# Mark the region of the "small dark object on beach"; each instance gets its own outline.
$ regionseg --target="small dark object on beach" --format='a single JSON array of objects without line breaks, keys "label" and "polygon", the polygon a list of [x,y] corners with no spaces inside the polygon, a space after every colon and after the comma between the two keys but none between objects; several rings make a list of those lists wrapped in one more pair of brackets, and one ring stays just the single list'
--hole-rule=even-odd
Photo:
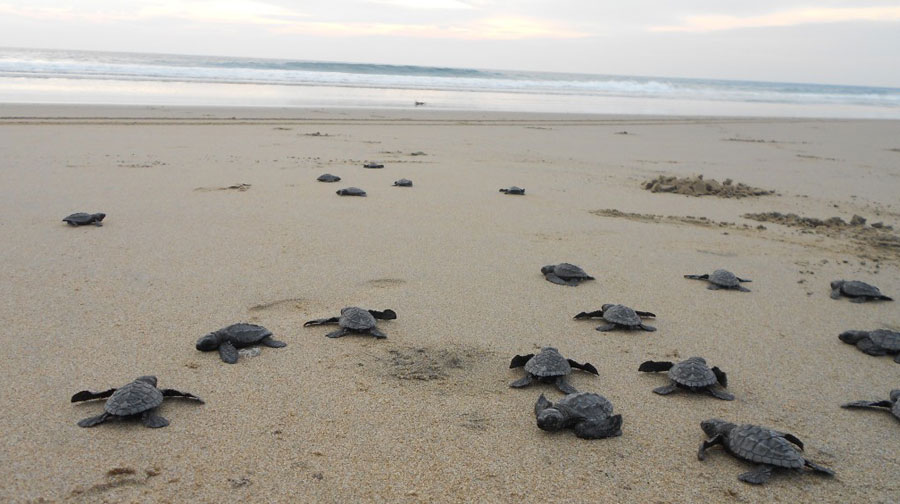
[{"label": "small dark object on beach", "polygon": [[413,184],[411,180],[404,178],[398,180],[393,183],[393,186],[406,187],[412,187]]},{"label": "small dark object on beach", "polygon": [[516,186],[512,186],[508,188],[502,188],[498,191],[500,192],[511,195],[524,195],[525,193],[525,189]]},{"label": "small dark object on beach", "polygon": [[322,175],[317,178],[317,181],[324,182],[336,182],[341,180],[342,179],[338,176],[327,173]]},{"label": "small dark object on beach", "polygon": [[581,364],[571,359],[566,359],[554,347],[544,347],[539,354],[517,355],[512,359],[509,368],[525,367],[526,376],[514,382],[510,383],[510,387],[519,388],[530,385],[535,380],[544,383],[553,383],[562,393],[571,394],[578,391],[566,381],[566,376],[572,372],[573,367],[597,375],[599,374],[596,368],[589,363]]},{"label": "small dark object on beach", "polygon": [[656,331],[655,327],[649,326],[642,323],[641,317],[655,317],[655,314],[648,312],[636,311],[629,307],[618,304],[603,304],[601,310],[590,312],[581,312],[573,318],[580,319],[599,317],[603,318],[609,324],[596,327],[596,331],[607,332],[618,328],[625,329],[641,329],[649,332]]},{"label": "small dark object on beach", "polygon": [[718,419],[710,419],[701,422],[701,428],[710,439],[703,441],[698,451],[698,460],[705,460],[705,450],[717,444],[722,444],[728,453],[736,457],[758,464],[754,470],[743,473],[738,476],[738,480],[751,484],[763,484],[769,480],[775,468],[786,468],[801,471],[803,467],[808,467],[814,471],[830,476],[835,475],[832,470],[815,464],[802,456],[803,444],[798,438],[790,434],[776,431],[763,427],[749,424],[737,425]]},{"label": "small dark object on beach", "polygon": [[734,290],[738,290],[744,292],[750,292],[750,290],[740,285],[743,282],[751,282],[752,280],[740,278],[735,275],[731,272],[723,269],[717,269],[712,274],[692,275],[684,275],[684,278],[703,280],[707,280],[710,284],[707,288],[711,290],[729,289]]},{"label": "small dark object on beach", "polygon": [[356,307],[346,307],[341,309],[341,313],[340,317],[335,317],[311,320],[304,323],[304,327],[329,324],[338,324],[341,328],[325,335],[330,338],[338,338],[351,333],[359,333],[368,334],[378,339],[387,338],[387,335],[381,332],[376,326],[376,319],[381,320],[392,320],[397,318],[396,314],[393,310],[389,309],[383,311],[367,310]]},{"label": "small dark object on beach", "polygon": [[844,404],[840,407],[845,408],[886,408],[900,421],[900,388],[890,391],[889,400],[871,401],[856,401]]},{"label": "small dark object on beach", "polygon": [[421,106],[425,105],[425,102],[419,101],[415,101],[414,104],[416,106]]},{"label": "small dark object on beach", "polygon": [[594,278],[586,273],[581,267],[568,263],[562,263],[555,265],[548,265],[541,268],[541,271],[547,281],[555,284],[571,286],[576,286],[586,280],[594,280]]},{"label": "small dark object on beach", "polygon": [[355,196],[366,197],[366,192],[360,188],[354,187],[349,187],[347,188],[339,190],[335,193],[341,196]]},{"label": "small dark object on beach", "polygon": [[854,345],[861,351],[872,356],[895,355],[894,361],[900,364],[900,332],[881,329],[880,330],[868,331],[852,330],[843,332],[839,335],[839,339],[848,344]]},{"label": "small dark object on beach", "polygon": [[710,368],[702,357],[692,357],[678,363],[654,361],[646,361],[639,366],[639,372],[657,372],[668,371],[668,376],[671,381],[669,385],[656,388],[653,392],[662,395],[667,395],[680,388],[695,392],[706,392],[718,399],[729,401],[734,399],[733,395],[716,387],[720,384],[722,388],[727,387],[727,375],[717,367]]},{"label": "small dark object on beach", "polygon": [[96,213],[92,214],[81,212],[73,213],[62,220],[71,226],[95,225],[99,227],[103,225],[101,221],[105,218],[106,214],[104,213]]},{"label": "small dark object on beach", "polygon": [[172,389],[158,389],[156,376],[142,376],[118,389],[114,388],[101,392],[82,391],[72,395],[71,402],[78,402],[104,398],[110,398],[106,401],[103,414],[93,417],[86,418],[78,422],[79,427],[92,427],[111,419],[141,416],[140,419],[145,426],[151,428],[159,428],[169,425],[169,421],[156,413],[156,408],[161,405],[165,397],[179,397],[198,401],[203,405],[203,400],[196,396]]},{"label": "small dark object on beach", "polygon": [[878,288],[869,284],[859,281],[853,281],[837,280],[830,283],[832,291],[830,295],[832,299],[837,299],[842,295],[850,298],[850,302],[861,303],[876,300],[881,300],[892,301],[893,299],[882,294]]},{"label": "small dark object on beach", "polygon": [[363,165],[364,168],[373,169],[377,169],[384,168],[384,164],[383,164],[376,162],[368,162]]},{"label": "small dark object on beach", "polygon": [[222,361],[233,365],[238,359],[239,355],[236,349],[256,345],[261,345],[274,348],[286,347],[286,343],[272,339],[272,332],[259,325],[244,323],[237,323],[203,336],[196,343],[197,350],[204,351],[218,350]]},{"label": "small dark object on beach", "polygon": [[542,393],[536,403],[534,409],[538,427],[545,431],[556,431],[566,428],[572,428],[577,437],[585,439],[596,439],[621,436],[622,415],[612,415],[613,409],[612,403],[604,397],[594,393],[572,393],[553,404]]}]

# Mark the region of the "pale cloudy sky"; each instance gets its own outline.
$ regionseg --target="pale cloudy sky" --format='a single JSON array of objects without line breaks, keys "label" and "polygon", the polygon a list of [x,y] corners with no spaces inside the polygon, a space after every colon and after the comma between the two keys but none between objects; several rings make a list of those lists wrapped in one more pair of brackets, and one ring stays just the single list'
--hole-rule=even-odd
[{"label": "pale cloudy sky", "polygon": [[728,0],[331,0],[316,1],[288,0],[0,0],[0,46],[176,53],[485,68],[876,85],[900,87],[900,0],[760,0],[736,2]]}]

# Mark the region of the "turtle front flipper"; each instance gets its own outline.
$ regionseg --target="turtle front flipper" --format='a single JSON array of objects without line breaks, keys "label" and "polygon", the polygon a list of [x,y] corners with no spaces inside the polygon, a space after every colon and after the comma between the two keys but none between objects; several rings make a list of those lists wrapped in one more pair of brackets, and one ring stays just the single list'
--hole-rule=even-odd
[{"label": "turtle front flipper", "polygon": [[718,399],[727,401],[731,401],[735,399],[734,395],[724,390],[720,389],[716,387],[710,387],[706,389],[712,396]]},{"label": "turtle front flipper", "polygon": [[598,310],[591,312],[581,312],[573,317],[575,319],[579,319],[603,317],[603,310]]},{"label": "turtle front flipper", "polygon": [[621,436],[622,415],[618,414],[602,419],[592,418],[586,419],[580,422],[573,427],[574,432],[577,437],[584,439],[597,439],[611,437]]},{"label": "turtle front flipper", "polygon": [[585,371],[595,375],[599,375],[598,371],[592,364],[588,363],[581,364],[571,359],[567,359],[567,360],[571,367]]},{"label": "turtle front flipper", "polygon": [[237,362],[239,355],[237,348],[230,342],[226,341],[221,343],[218,349],[221,360],[226,363],[233,364]]},{"label": "turtle front flipper", "polygon": [[656,316],[654,313],[650,312],[643,311],[639,311],[635,310],[635,314],[636,314],[641,317],[645,317],[655,318]]},{"label": "turtle front flipper", "polygon": [[894,362],[900,364],[900,354],[899,352],[896,356],[895,354]]},{"label": "turtle front flipper", "polygon": [[613,323],[609,323],[609,324],[596,327],[596,330],[602,332],[607,332],[615,330],[618,326],[618,325]]},{"label": "turtle front flipper", "polygon": [[673,383],[670,383],[669,385],[658,387],[652,390],[655,393],[661,395],[667,395],[677,390],[677,386]]},{"label": "turtle front flipper", "polygon": [[715,375],[718,382],[722,387],[727,387],[727,376],[725,372],[720,370],[718,367],[713,367],[711,370]]},{"label": "turtle front flipper", "polygon": [[524,366],[530,359],[534,357],[534,354],[529,354],[525,355],[517,355],[512,358],[511,362],[509,367],[510,369]]},{"label": "turtle front flipper", "polygon": [[344,328],[341,328],[337,330],[329,333],[325,335],[326,337],[331,338],[339,338],[344,336],[350,333],[350,331]]},{"label": "turtle front flipper", "polygon": [[520,388],[525,387],[529,385],[533,382],[533,376],[530,374],[526,374],[526,376],[520,379],[509,384],[510,387],[516,388]]},{"label": "turtle front flipper", "polygon": [[102,423],[109,419],[111,415],[105,412],[103,414],[96,416],[83,419],[78,422],[77,421],[77,425],[84,428],[88,428],[93,427]]},{"label": "turtle front flipper", "polygon": [[545,273],[545,279],[550,282],[556,284],[561,285],[572,286],[577,285],[577,281],[573,283],[565,280],[558,276],[553,273]]},{"label": "turtle front flipper", "polygon": [[646,361],[641,364],[638,370],[640,372],[661,372],[670,370],[674,365],[674,363],[665,361]]},{"label": "turtle front flipper", "polygon": [[397,318],[396,312],[390,309],[387,309],[383,311],[371,310],[366,310],[375,318],[381,320],[393,320]]},{"label": "turtle front flipper", "polygon": [[555,380],[555,384],[558,389],[562,392],[566,394],[572,394],[578,392],[576,388],[569,383],[564,376],[560,376]]},{"label": "turtle front flipper", "polygon": [[369,334],[373,336],[377,339],[386,339],[387,335],[381,331],[376,327],[372,327],[369,331]]},{"label": "turtle front flipper", "polygon": [[751,292],[751,290],[742,286],[739,285],[734,289],[742,292]]},{"label": "turtle front flipper", "polygon": [[754,470],[743,473],[738,476],[738,480],[751,484],[758,485],[766,483],[771,478],[773,470],[772,466],[764,464],[759,464]]},{"label": "turtle front flipper", "polygon": [[165,418],[157,414],[152,410],[146,411],[141,415],[141,420],[145,427],[152,428],[160,428],[165,427],[169,425],[169,421]]},{"label": "turtle front flipper", "polygon": [[655,327],[644,324],[639,324],[637,327],[645,331],[649,332],[653,332],[657,330],[657,328]]},{"label": "turtle front flipper", "polygon": [[738,277],[734,277],[740,282],[747,283],[753,281],[750,279],[745,279]]},{"label": "turtle front flipper", "polygon": [[855,303],[863,303],[867,302],[874,298],[872,298],[865,296],[857,296],[855,297],[850,297],[850,302]]},{"label": "turtle front flipper", "polygon": [[544,410],[552,407],[553,403],[546,399],[542,393],[538,399],[535,405],[534,410],[535,415],[538,416],[539,413]]},{"label": "turtle front flipper", "polygon": [[117,389],[113,388],[102,392],[92,392],[87,390],[81,391],[75,394],[71,398],[71,402],[79,402],[96,399],[107,398],[111,396]]},{"label": "turtle front flipper", "polygon": [[278,340],[274,340],[271,336],[267,336],[258,342],[262,345],[273,348],[281,348],[287,346],[287,344],[283,342]]},{"label": "turtle front flipper", "polygon": [[841,405],[842,408],[892,408],[892,403],[886,399],[882,401],[856,401],[848,403]]},{"label": "turtle front flipper", "polygon": [[705,453],[707,449],[716,445],[724,443],[724,439],[722,435],[717,435],[712,438],[702,442],[698,450],[698,460],[703,461],[706,457],[706,453]]},{"label": "turtle front flipper", "polygon": [[887,352],[881,347],[874,342],[869,337],[865,337],[856,342],[857,348],[863,352],[869,355],[876,356],[881,356],[886,355]]},{"label": "turtle front flipper", "polygon": [[305,327],[312,326],[330,324],[337,324],[339,321],[339,317],[329,317],[331,318],[316,319],[305,322],[303,326]]},{"label": "turtle front flipper", "polygon": [[684,275],[684,278],[688,279],[707,280],[708,280],[709,276],[708,274],[697,275],[687,274],[689,275]]},{"label": "turtle front flipper", "polygon": [[707,287],[708,290],[719,290],[723,287],[718,286],[720,285],[713,284],[709,284]]},{"label": "turtle front flipper", "polygon": [[837,288],[832,289],[830,296],[833,299],[839,299],[841,295],[841,290],[839,287]]},{"label": "turtle front flipper", "polygon": [[202,404],[205,402],[199,397],[192,394],[183,392],[173,389],[161,389],[160,391],[164,397],[178,397],[197,401]]}]

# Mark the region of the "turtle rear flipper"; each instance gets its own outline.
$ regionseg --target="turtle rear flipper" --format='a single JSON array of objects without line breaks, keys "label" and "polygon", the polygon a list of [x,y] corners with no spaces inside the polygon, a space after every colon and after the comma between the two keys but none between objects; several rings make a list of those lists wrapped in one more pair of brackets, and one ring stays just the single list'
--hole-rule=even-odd
[{"label": "turtle rear flipper", "polygon": [[103,414],[96,416],[83,419],[76,423],[79,426],[85,428],[93,427],[102,423],[109,419],[111,415],[104,412]]},{"label": "turtle rear flipper", "polygon": [[510,369],[524,366],[530,359],[534,357],[534,354],[529,354],[525,355],[517,355],[512,358],[511,362],[509,367]]},{"label": "turtle rear flipper", "polygon": [[708,290],[718,290],[722,289],[722,287],[718,285],[714,284],[709,284],[707,287]]},{"label": "turtle rear flipper", "polygon": [[233,364],[237,362],[239,356],[237,348],[230,342],[226,341],[221,343],[218,349],[219,354],[222,361],[226,363]]},{"label": "turtle rear flipper", "polygon": [[585,371],[591,373],[595,375],[599,375],[598,371],[592,364],[588,363],[581,364],[571,359],[567,359],[567,361],[571,367]]},{"label": "turtle rear flipper", "polygon": [[764,464],[759,464],[754,470],[743,473],[738,476],[739,480],[750,484],[759,485],[766,483],[771,478],[773,470],[772,466]]},{"label": "turtle rear flipper", "polygon": [[305,327],[312,326],[330,324],[337,324],[339,321],[339,317],[329,317],[331,318],[316,319],[305,322],[303,326]]},{"label": "turtle rear flipper", "polygon": [[527,374],[526,376],[509,384],[510,387],[516,388],[520,388],[525,387],[529,385],[533,382],[533,378],[531,374]]},{"label": "turtle rear flipper", "polygon": [[376,327],[373,327],[369,330],[369,334],[373,336],[378,339],[386,339],[387,335],[381,331]]},{"label": "turtle rear flipper", "polygon": [[350,331],[344,328],[341,328],[337,330],[329,333],[325,335],[326,337],[331,338],[339,338],[344,336],[350,333]]},{"label": "turtle rear flipper", "polygon": [[258,342],[262,345],[273,348],[281,348],[287,346],[287,344],[283,342],[278,340],[274,340],[271,336],[267,336]]},{"label": "turtle rear flipper", "polygon": [[661,395],[667,395],[677,390],[677,386],[673,383],[670,383],[669,385],[658,387],[652,390],[655,393]]},{"label": "turtle rear flipper", "polygon": [[735,399],[734,395],[724,390],[714,387],[710,387],[706,389],[712,396],[718,399],[727,401],[731,401]]},{"label": "turtle rear flipper", "polygon": [[856,401],[848,403],[841,405],[842,408],[892,408],[892,402],[887,400],[883,400],[881,401]]},{"label": "turtle rear flipper", "polygon": [[661,372],[670,370],[675,364],[671,362],[661,361],[646,361],[641,364],[638,370],[640,372]]},{"label": "turtle rear flipper", "polygon": [[852,297],[850,298],[850,302],[855,303],[863,303],[868,301],[874,298],[872,298],[865,296],[855,296],[857,297]]},{"label": "turtle rear flipper", "polygon": [[142,414],[141,419],[142,423],[149,428],[160,428],[165,427],[169,425],[169,421],[165,418],[157,414],[153,411],[147,411]]},{"label": "turtle rear flipper", "polygon": [[637,327],[645,331],[649,332],[653,332],[657,330],[657,328],[655,327],[644,324],[639,324]]},{"label": "turtle rear flipper", "polygon": [[178,397],[197,401],[202,404],[205,402],[199,397],[192,394],[183,392],[173,389],[161,389],[160,391],[164,397]]},{"label": "turtle rear flipper", "polygon": [[585,439],[594,439],[621,436],[622,415],[618,414],[607,418],[599,419],[592,418],[584,420],[575,425],[573,429],[577,437]]},{"label": "turtle rear flipper", "polygon": [[815,472],[821,473],[828,476],[834,476],[835,474],[833,470],[829,468],[819,465],[809,460],[805,460],[804,465],[809,468]]},{"label": "turtle rear flipper", "polygon": [[566,380],[565,376],[560,376],[555,380],[555,384],[558,389],[562,392],[566,394],[570,394],[577,393],[577,389],[573,386]]},{"label": "turtle rear flipper", "polygon": [[107,398],[111,396],[117,389],[113,388],[102,392],[92,392],[87,390],[81,391],[75,394],[71,398],[71,402],[78,402],[96,399]]},{"label": "turtle rear flipper", "polygon": [[751,292],[751,290],[742,286],[739,285],[734,289],[742,292]]},{"label": "turtle rear flipper", "polygon": [[553,273],[549,273],[545,275],[545,279],[552,283],[560,285],[573,286],[577,285],[579,283],[576,281],[567,281]]}]

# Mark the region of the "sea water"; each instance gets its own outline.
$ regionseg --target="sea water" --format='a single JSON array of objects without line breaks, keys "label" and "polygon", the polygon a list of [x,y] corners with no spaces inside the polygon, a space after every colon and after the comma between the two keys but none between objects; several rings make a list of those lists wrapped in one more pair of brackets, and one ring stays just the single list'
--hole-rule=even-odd
[{"label": "sea water", "polygon": [[0,48],[0,103],[113,104],[136,105],[247,106],[286,107],[415,108],[420,101],[425,109],[620,114],[810,117],[900,118],[900,89],[876,87],[540,72],[231,57]]}]

